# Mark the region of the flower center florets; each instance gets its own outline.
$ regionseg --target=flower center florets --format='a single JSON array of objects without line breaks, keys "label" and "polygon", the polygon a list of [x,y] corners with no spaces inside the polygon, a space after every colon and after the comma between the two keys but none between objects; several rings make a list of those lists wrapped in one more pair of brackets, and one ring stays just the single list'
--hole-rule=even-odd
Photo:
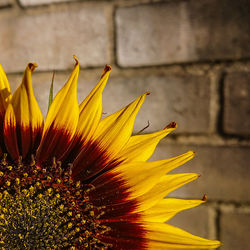
[{"label": "flower center florets", "polygon": [[50,249],[105,248],[109,247],[98,240],[98,235],[105,233],[109,229],[97,222],[101,212],[98,208],[93,206],[89,200],[88,193],[91,187],[87,185],[83,185],[79,182],[75,183],[71,180],[71,170],[70,166],[63,170],[60,166],[60,163],[54,161],[52,165],[45,168],[37,165],[33,159],[30,164],[25,164],[20,160],[18,164],[14,164],[10,165],[5,154],[1,161],[0,166],[0,245],[1,249]]}]

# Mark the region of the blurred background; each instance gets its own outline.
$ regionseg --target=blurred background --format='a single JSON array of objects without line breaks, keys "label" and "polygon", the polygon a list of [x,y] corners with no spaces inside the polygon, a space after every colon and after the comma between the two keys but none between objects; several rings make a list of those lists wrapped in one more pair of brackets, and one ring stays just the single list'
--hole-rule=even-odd
[{"label": "blurred background", "polygon": [[93,0],[89,1],[59,0],[0,0],[0,62],[7,73],[13,90],[21,83],[22,73],[28,62],[37,62],[39,66],[33,76],[34,90],[43,114],[46,115],[49,91],[53,70],[55,70],[54,88],[56,92],[66,81],[73,67],[72,55],[77,55],[80,61],[81,69],[78,86],[79,102],[84,98],[99,79],[105,64],[110,64],[113,68],[109,82],[104,92],[104,111],[107,116],[130,102],[145,91],[151,92],[136,121],[134,134],[149,124],[144,134],[164,128],[171,121],[178,122],[178,129],[160,143],[152,159],[162,159],[183,153],[188,150],[195,150],[197,155],[195,159],[181,167],[176,172],[196,172],[202,174],[198,181],[189,184],[172,193],[173,197],[194,198],[202,198],[205,193],[209,197],[206,205],[179,214],[169,222],[195,234],[213,239],[219,239],[224,243],[220,250],[250,250],[249,234],[250,230],[250,53],[250,0],[160,0]]}]

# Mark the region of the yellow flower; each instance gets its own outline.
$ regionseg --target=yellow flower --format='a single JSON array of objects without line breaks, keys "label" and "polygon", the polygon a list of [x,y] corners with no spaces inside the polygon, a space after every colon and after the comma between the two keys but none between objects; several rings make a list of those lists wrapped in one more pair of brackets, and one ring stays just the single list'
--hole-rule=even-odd
[{"label": "yellow flower", "polygon": [[150,134],[131,136],[135,118],[148,93],[142,95],[119,111],[102,119],[102,94],[111,70],[111,66],[106,66],[98,84],[79,106],[77,100],[77,80],[79,72],[79,63],[75,57],[76,62],[73,72],[66,83],[54,99],[49,109],[45,123],[33,92],[31,75],[37,65],[33,63],[28,64],[21,84],[12,97],[7,77],[0,66],[0,206],[0,248],[5,249],[151,249],[165,249],[214,248],[219,246],[221,242],[206,240],[164,223],[182,210],[197,206],[205,202],[204,200],[184,200],[164,197],[177,188],[197,178],[197,174],[166,174],[171,170],[183,164],[195,156],[192,151],[173,158],[159,161],[147,162],[160,140],[176,128],[176,124],[172,123],[160,131]]}]

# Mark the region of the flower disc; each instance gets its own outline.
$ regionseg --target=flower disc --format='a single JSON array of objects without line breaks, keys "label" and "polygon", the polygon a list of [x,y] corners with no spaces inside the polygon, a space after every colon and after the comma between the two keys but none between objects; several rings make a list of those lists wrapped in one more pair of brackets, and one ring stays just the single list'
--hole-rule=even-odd
[{"label": "flower disc", "polygon": [[38,167],[34,161],[30,164],[25,164],[20,161],[18,165],[10,166],[5,156],[1,161],[0,168],[1,183],[0,194],[0,246],[4,249],[49,249],[47,248],[55,249],[68,247],[73,249],[77,246],[83,246],[86,248],[107,248],[109,244],[103,243],[95,236],[102,234],[109,228],[97,223],[96,219],[101,212],[99,208],[94,206],[89,200],[88,193],[91,189],[90,185],[83,185],[79,182],[73,182],[70,177],[71,173],[71,166],[69,165],[67,169],[62,170],[60,162],[54,162],[52,166],[45,168]]}]

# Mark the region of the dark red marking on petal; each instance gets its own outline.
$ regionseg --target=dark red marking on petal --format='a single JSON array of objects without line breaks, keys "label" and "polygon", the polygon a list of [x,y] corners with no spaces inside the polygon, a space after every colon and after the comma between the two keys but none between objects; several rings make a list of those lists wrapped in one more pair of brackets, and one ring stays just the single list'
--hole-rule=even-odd
[{"label": "dark red marking on petal", "polygon": [[[127,199],[130,193],[128,190],[129,186],[126,181],[126,180],[118,176],[114,173],[106,172],[104,176],[100,176],[99,179],[104,181],[104,183],[98,182],[97,186],[93,186],[94,180],[92,183],[93,187],[88,193],[88,197],[93,205],[101,208],[99,212],[102,212],[97,221],[112,229],[100,237],[103,242],[113,244],[113,249],[126,249],[125,243],[129,245],[127,249],[143,249],[146,245],[145,233],[145,229],[142,225],[142,221],[143,221],[141,213],[135,212],[139,205],[139,201],[136,199]],[[117,242],[117,237],[122,240]],[[134,235],[138,238],[133,239]],[[130,232],[134,232],[134,234],[130,234]]]},{"label": "dark red marking on petal", "polygon": [[[91,180],[91,184],[92,184],[96,187],[102,186],[103,185],[107,182],[110,182],[112,180],[116,180],[117,182],[116,176],[110,172],[108,171],[113,169],[122,163],[122,160],[119,161],[119,159],[116,159],[111,162],[110,162],[106,171],[103,171],[99,173],[99,174],[95,179]],[[119,178],[118,181],[120,180]]]},{"label": "dark red marking on petal", "polygon": [[144,238],[137,238],[136,236],[129,238],[119,238],[119,236],[117,237],[101,236],[100,239],[101,241],[111,245],[112,247],[108,249],[126,249],[130,250],[141,249],[139,250],[147,249],[147,240]]},{"label": "dark red marking on petal", "polygon": [[109,71],[111,71],[111,66],[106,64],[102,74],[101,77],[102,79],[104,75]]},{"label": "dark red marking on petal", "polygon": [[122,163],[123,161],[124,160],[120,159],[116,158],[118,159],[114,159],[107,163],[105,167],[100,171],[96,173],[97,174],[88,179],[88,183],[96,182],[94,183],[96,183],[101,180],[101,177],[104,176],[105,173],[108,172],[116,167]]},{"label": "dark red marking on petal", "polygon": [[204,194],[202,200],[203,201],[207,201],[207,196],[208,195]]},{"label": "dark red marking on petal", "polygon": [[3,131],[4,131],[4,142],[7,150],[13,161],[17,161],[19,158],[19,153],[17,140],[16,127],[13,123],[11,124],[7,123],[9,124],[5,124]]},{"label": "dark red marking on petal", "polygon": [[116,222],[106,223],[106,226],[110,228],[111,229],[104,234],[100,236],[101,241],[110,244],[112,244],[112,249],[146,249],[147,245],[147,240],[145,237],[146,231],[144,227],[139,223],[134,223],[129,221],[125,222],[123,221],[119,221],[121,222]]},{"label": "dark red marking on petal", "polygon": [[73,180],[78,180],[85,181],[90,178],[95,176],[103,170],[112,159],[110,158],[105,150],[101,150],[97,143],[93,142],[88,142],[88,144],[83,146],[81,151],[73,162],[72,175]]},{"label": "dark red marking on petal", "polygon": [[116,166],[122,162],[118,159],[113,159],[108,156],[107,152],[99,147],[97,142],[91,141],[86,141],[79,136],[75,136],[72,141],[70,145],[59,160],[66,165],[73,162],[72,177],[75,181],[80,180],[89,183],[108,170],[112,169]]},{"label": "dark red marking on petal", "polygon": [[30,129],[29,127],[25,127],[18,124],[17,123],[16,129],[17,139],[19,151],[23,158],[25,158],[29,150],[29,149],[31,142]]},{"label": "dark red marking on petal", "polygon": [[[120,204],[128,201],[128,198],[130,194],[129,189],[128,183],[123,178],[119,177],[115,174],[114,173],[106,172],[106,173],[99,177],[91,183],[95,188],[89,191],[89,196],[90,198],[96,206],[107,206],[111,204],[113,205],[118,204]],[[134,209],[135,208],[135,204],[133,204]],[[132,206],[131,203],[130,206]]]},{"label": "dark red marking on petal", "polygon": [[[98,182],[97,186],[92,185],[95,187],[91,189],[88,194],[90,200],[93,205],[97,207],[101,207],[100,211],[100,215],[97,221],[106,226],[110,229],[104,234],[100,236],[101,241],[112,245],[112,249],[142,249],[146,248],[147,244],[147,240],[145,237],[146,231],[142,224],[142,217],[140,213],[136,213],[135,210],[139,204],[137,199],[127,200],[129,194],[128,189],[128,185],[126,184],[126,180],[119,177],[113,173],[106,172],[104,175],[106,177],[100,176],[99,179],[104,181],[104,183]],[[92,184],[97,182],[98,181],[93,181]]]},{"label": "dark red marking on petal", "polygon": [[138,201],[135,199],[121,203],[115,204],[111,204],[110,202],[110,205],[104,206],[103,211],[106,211],[99,217],[98,221],[102,222],[121,221],[129,221],[140,222],[141,220],[141,216],[139,213],[135,213],[135,210],[138,206]]},{"label": "dark red marking on petal", "polygon": [[83,139],[80,139],[82,138],[78,136],[74,136],[69,146],[61,156],[58,160],[59,160],[65,164],[66,166],[68,163],[72,163],[76,158],[83,148],[85,143]]},{"label": "dark red marking on petal", "polygon": [[4,138],[4,132],[3,128],[4,120],[4,113],[1,113],[0,111],[0,153],[6,151],[5,147]]},{"label": "dark red marking on petal", "polygon": [[139,237],[137,238],[143,237],[145,233],[145,229],[143,228],[141,224],[128,221],[120,221],[118,222],[107,222],[104,224],[112,229],[107,233],[107,234],[112,237],[117,237],[119,234],[119,238],[122,237],[120,238],[126,237],[124,238],[131,237]]},{"label": "dark red marking on petal", "polygon": [[103,150],[101,150],[97,143],[89,141],[87,142],[79,136],[74,136],[69,146],[60,158],[56,158],[63,163],[63,167],[66,167],[68,164],[73,162],[72,177],[76,181],[80,180],[89,183],[105,172],[113,168],[122,162],[118,159],[112,159],[109,157],[107,157],[107,153]]},{"label": "dark red marking on petal", "polygon": [[177,127],[177,123],[176,122],[172,122],[168,124],[164,129],[171,128],[176,128]]},{"label": "dark red marking on petal", "polygon": [[[90,198],[96,206],[105,206],[111,204],[117,204],[122,203],[126,201],[129,195],[129,194],[127,190],[126,191],[124,185],[122,185],[122,182],[112,182],[107,185],[101,186],[103,187],[98,188],[97,187],[95,191],[90,192],[89,196]],[[113,189],[108,189],[111,188]]]},{"label": "dark red marking on petal", "polygon": [[31,153],[34,154],[39,146],[41,141],[43,130],[43,124],[42,127],[40,127],[34,130],[32,134],[32,148]]},{"label": "dark red marking on petal", "polygon": [[31,126],[23,127],[25,126],[17,125],[16,128],[18,146],[20,154],[24,160],[25,159],[27,155],[28,157],[32,154],[34,154],[37,148],[40,143],[41,138],[42,134],[42,127],[38,127],[38,128],[32,131],[32,130]]},{"label": "dark red marking on petal", "polygon": [[53,157],[57,158],[55,159],[60,159],[69,146],[71,142],[71,133],[63,129],[58,129],[52,124],[49,129],[45,132],[45,134],[42,139],[36,155],[36,158],[39,163],[47,163],[52,161]]}]

